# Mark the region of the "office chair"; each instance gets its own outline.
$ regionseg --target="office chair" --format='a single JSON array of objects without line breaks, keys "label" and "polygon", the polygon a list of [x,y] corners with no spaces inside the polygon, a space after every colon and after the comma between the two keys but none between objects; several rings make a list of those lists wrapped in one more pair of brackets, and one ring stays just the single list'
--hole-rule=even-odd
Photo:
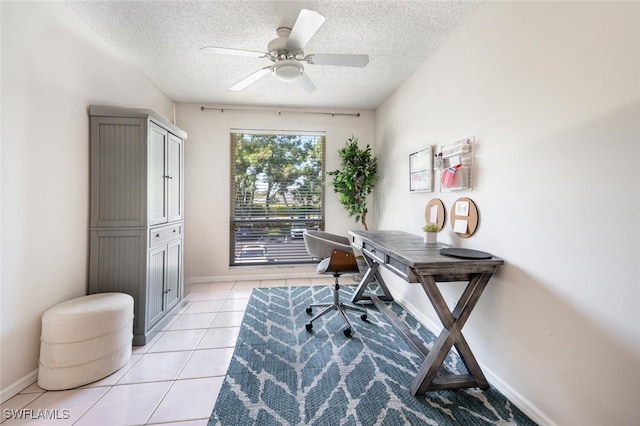
[{"label": "office chair", "polygon": [[321,274],[330,274],[334,275],[333,303],[315,304],[311,304],[306,310],[307,314],[311,315],[314,307],[326,308],[312,318],[305,326],[308,332],[312,330],[314,321],[334,309],[340,313],[347,325],[343,332],[347,337],[351,337],[351,324],[345,313],[346,310],[353,310],[362,313],[360,317],[363,321],[367,321],[367,313],[366,309],[347,303],[341,303],[339,295],[339,276],[345,273],[359,272],[355,256],[349,242],[348,238],[322,231],[311,231],[307,230],[303,234],[305,245],[308,252],[311,256],[318,258],[323,259],[317,266],[317,272]]}]

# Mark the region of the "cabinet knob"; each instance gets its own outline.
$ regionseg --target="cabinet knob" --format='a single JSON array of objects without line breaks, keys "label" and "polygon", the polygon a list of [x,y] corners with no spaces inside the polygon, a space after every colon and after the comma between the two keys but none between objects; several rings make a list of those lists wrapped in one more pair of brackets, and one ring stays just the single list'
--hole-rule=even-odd
[{"label": "cabinet knob", "polygon": [[167,289],[164,293],[166,294],[172,291],[170,290],[172,289]]},{"label": "cabinet knob", "polygon": [[155,235],[156,238],[160,237],[160,234],[159,233]]}]

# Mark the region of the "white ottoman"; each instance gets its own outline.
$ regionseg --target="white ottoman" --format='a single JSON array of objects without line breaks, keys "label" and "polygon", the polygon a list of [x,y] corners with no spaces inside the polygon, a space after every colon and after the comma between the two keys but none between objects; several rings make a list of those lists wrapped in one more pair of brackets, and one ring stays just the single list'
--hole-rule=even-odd
[{"label": "white ottoman", "polygon": [[70,300],[54,306],[43,314],[38,379],[38,385],[45,390],[60,390],[78,387],[101,379],[113,373],[126,364],[131,355],[133,332],[133,297],[123,293],[99,293]]}]

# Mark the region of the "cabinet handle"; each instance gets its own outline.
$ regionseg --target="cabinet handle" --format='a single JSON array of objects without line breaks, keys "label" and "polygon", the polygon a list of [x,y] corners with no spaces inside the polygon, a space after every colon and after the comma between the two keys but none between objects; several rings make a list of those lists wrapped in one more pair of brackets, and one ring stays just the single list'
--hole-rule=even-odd
[{"label": "cabinet handle", "polygon": [[170,290],[172,289],[167,289],[164,293],[166,294],[172,291]]},{"label": "cabinet handle", "polygon": [[173,179],[173,177],[169,175],[164,175],[161,177],[169,179]]},{"label": "cabinet handle", "polygon": [[156,238],[159,238],[160,236],[159,232],[158,234],[155,235]]}]

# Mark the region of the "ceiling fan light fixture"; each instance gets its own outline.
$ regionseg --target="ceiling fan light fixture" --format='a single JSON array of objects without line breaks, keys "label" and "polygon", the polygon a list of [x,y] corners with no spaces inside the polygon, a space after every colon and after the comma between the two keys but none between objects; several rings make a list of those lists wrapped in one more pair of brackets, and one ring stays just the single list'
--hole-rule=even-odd
[{"label": "ceiling fan light fixture", "polygon": [[295,60],[285,59],[279,61],[273,65],[272,71],[275,76],[282,81],[286,82],[290,82],[295,80],[303,74],[304,66]]}]

